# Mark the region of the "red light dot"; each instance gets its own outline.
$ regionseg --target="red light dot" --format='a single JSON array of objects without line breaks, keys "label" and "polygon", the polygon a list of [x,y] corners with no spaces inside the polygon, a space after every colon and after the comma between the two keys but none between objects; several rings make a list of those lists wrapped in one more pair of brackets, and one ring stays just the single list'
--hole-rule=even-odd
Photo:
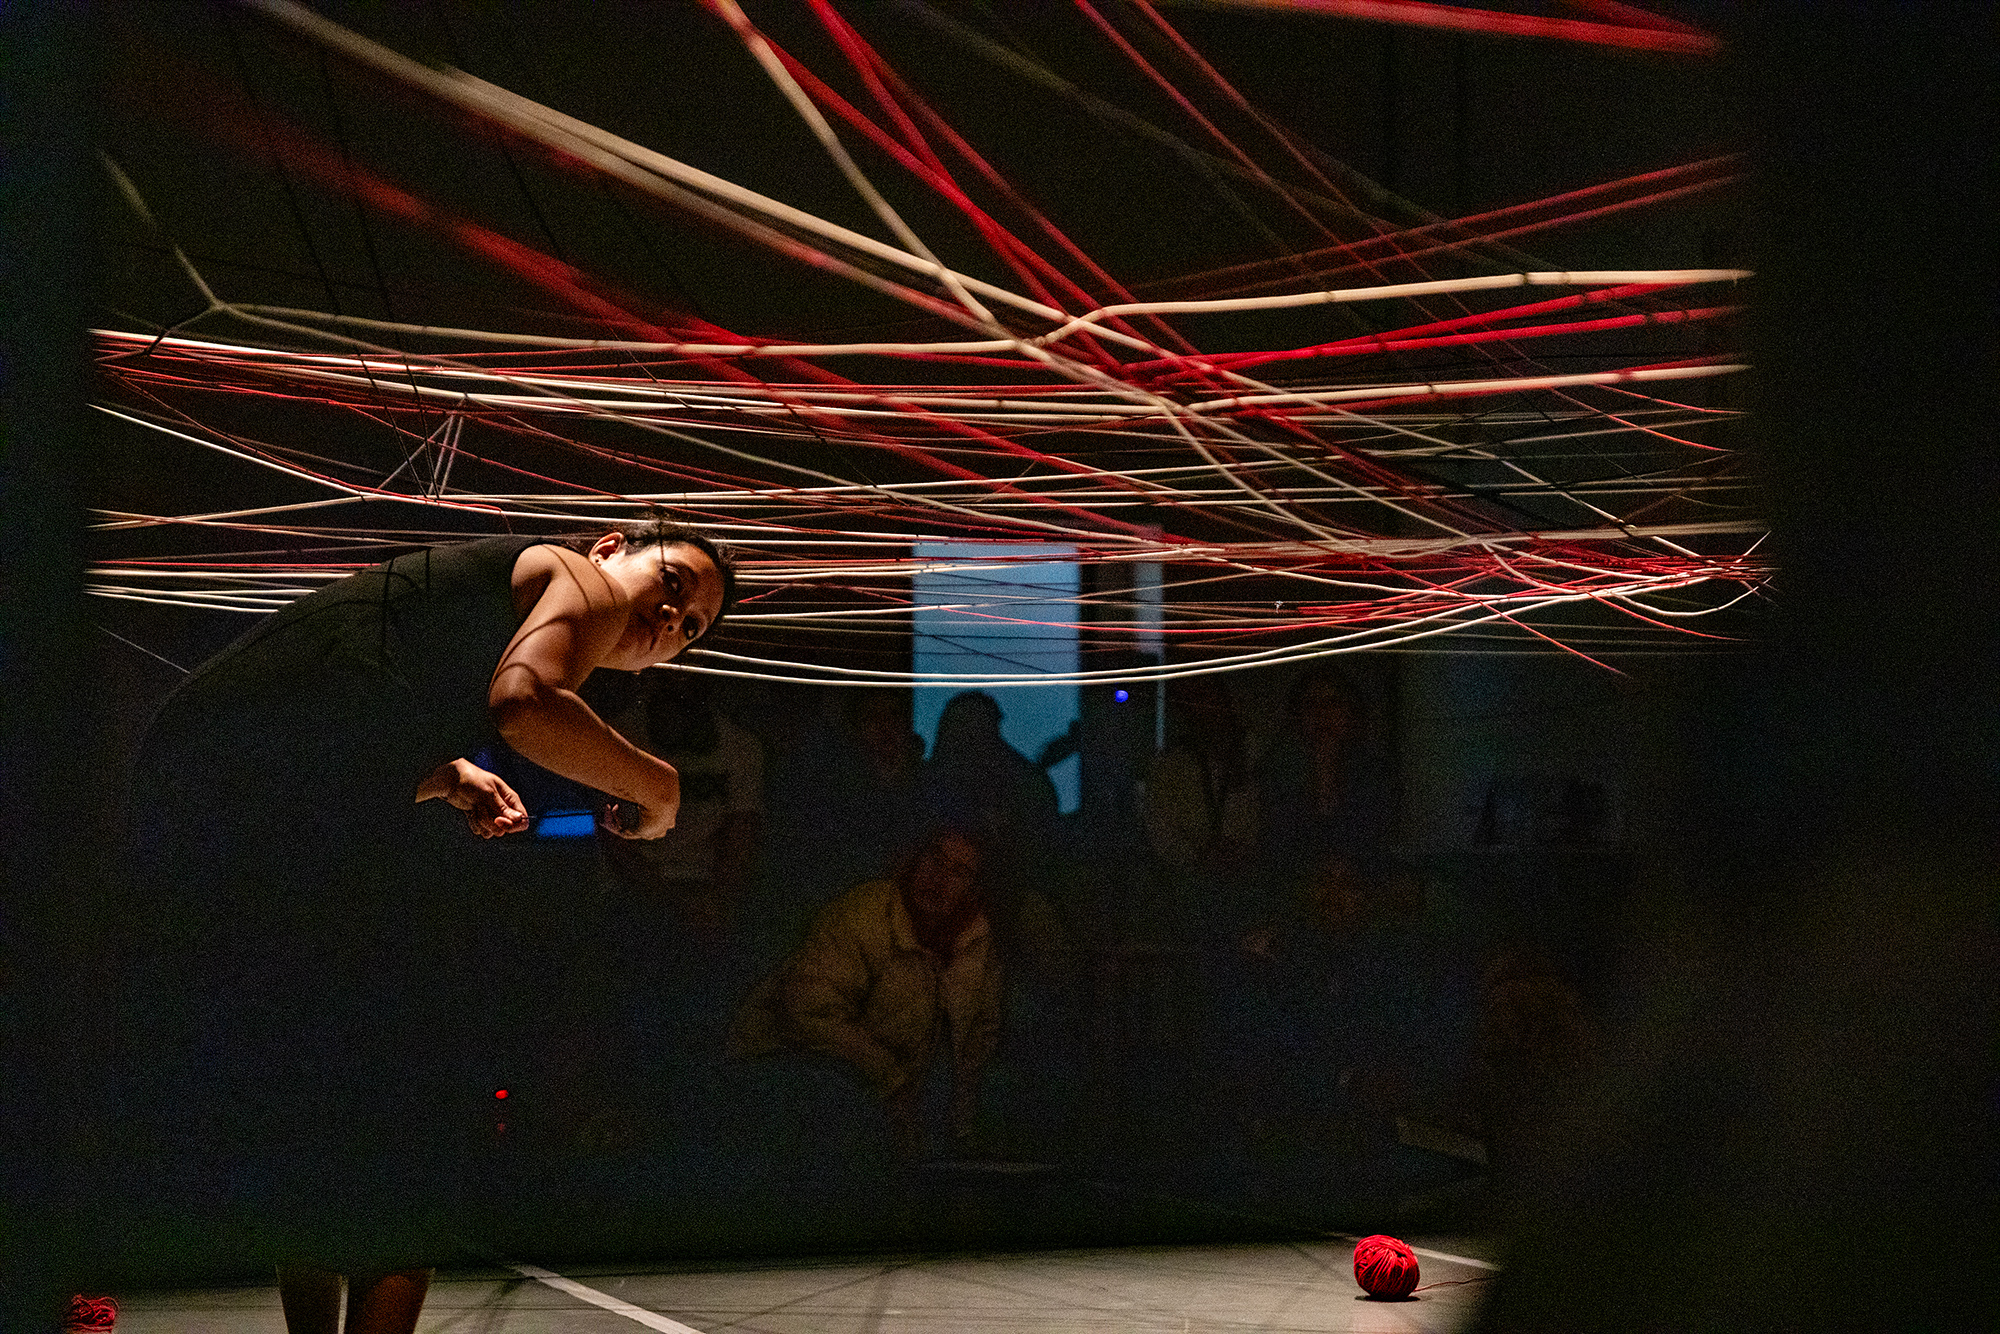
[{"label": "red light dot", "polygon": [[494,1098],[504,1100],[509,1096],[508,1090],[504,1088],[495,1091]]}]

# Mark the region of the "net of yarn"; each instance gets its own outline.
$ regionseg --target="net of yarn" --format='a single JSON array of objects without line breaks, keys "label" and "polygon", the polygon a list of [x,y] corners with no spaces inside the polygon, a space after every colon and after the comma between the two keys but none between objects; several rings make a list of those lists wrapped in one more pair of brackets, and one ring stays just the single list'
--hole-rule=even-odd
[{"label": "net of yarn", "polygon": [[66,1334],[99,1334],[113,1329],[116,1321],[117,1308],[114,1300],[109,1297],[91,1297],[76,1295],[71,1298],[64,1316],[62,1327]]},{"label": "net of yarn", "polygon": [[1370,1295],[1385,1297],[1404,1297],[1410,1295],[1418,1284],[1420,1271],[1416,1256],[1406,1243],[1387,1235],[1373,1235],[1362,1239],[1355,1247],[1354,1264],[1356,1282]]}]

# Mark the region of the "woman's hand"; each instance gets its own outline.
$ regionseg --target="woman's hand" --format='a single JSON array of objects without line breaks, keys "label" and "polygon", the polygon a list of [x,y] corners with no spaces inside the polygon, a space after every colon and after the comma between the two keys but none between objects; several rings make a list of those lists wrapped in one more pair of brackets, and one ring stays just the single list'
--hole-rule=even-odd
[{"label": "woman's hand", "polygon": [[527,830],[531,822],[523,804],[513,788],[497,775],[461,758],[440,766],[418,786],[416,802],[437,798],[466,813],[468,826],[478,837],[491,838]]},{"label": "woman's hand", "polygon": [[675,826],[678,803],[677,793],[671,802],[658,802],[650,805],[632,801],[607,803],[598,813],[598,827],[607,834],[623,839],[640,840],[661,838]]}]

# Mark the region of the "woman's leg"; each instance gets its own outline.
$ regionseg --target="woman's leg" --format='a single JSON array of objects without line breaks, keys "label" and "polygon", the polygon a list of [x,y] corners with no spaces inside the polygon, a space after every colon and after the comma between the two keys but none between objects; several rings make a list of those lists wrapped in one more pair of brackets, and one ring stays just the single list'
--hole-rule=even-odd
[{"label": "woman's leg", "polygon": [[386,1274],[354,1275],[349,1278],[345,1334],[413,1334],[434,1270],[423,1268]]},{"label": "woman's leg", "polygon": [[[349,1279],[345,1334],[413,1334],[434,1271],[427,1268],[384,1274],[356,1275]],[[288,1334],[340,1334],[341,1275],[311,1266],[282,1266],[277,1273]]]},{"label": "woman's leg", "polygon": [[334,1272],[303,1265],[284,1265],[277,1270],[280,1294],[288,1334],[338,1334],[341,1294],[341,1276]]}]

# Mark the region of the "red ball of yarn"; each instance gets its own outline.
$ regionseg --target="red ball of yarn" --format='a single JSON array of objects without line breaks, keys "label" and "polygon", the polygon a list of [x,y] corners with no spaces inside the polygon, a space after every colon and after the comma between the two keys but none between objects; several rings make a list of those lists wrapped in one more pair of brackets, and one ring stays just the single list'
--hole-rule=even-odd
[{"label": "red ball of yarn", "polygon": [[1360,1240],[1355,1247],[1354,1262],[1356,1282],[1370,1295],[1385,1297],[1404,1297],[1410,1295],[1419,1282],[1419,1264],[1411,1248],[1399,1239],[1385,1235],[1373,1235]]},{"label": "red ball of yarn", "polygon": [[91,1297],[77,1295],[72,1297],[65,1314],[63,1327],[67,1334],[96,1334],[113,1329],[116,1319],[117,1309],[115,1301],[109,1297]]}]

